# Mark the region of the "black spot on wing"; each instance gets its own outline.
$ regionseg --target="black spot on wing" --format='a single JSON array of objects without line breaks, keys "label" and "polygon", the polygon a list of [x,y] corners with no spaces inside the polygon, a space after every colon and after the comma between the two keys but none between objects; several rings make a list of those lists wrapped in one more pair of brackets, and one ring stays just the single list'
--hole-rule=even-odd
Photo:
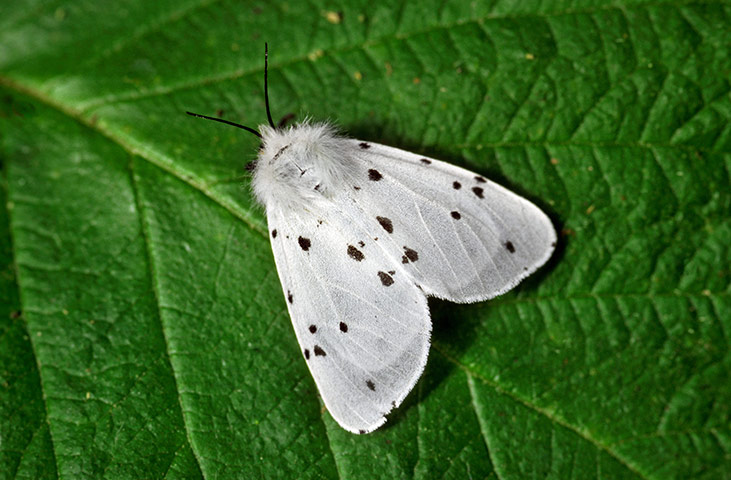
[{"label": "black spot on wing", "polygon": [[366,380],[366,382],[365,382],[367,386],[371,391],[375,391],[375,385],[373,381],[371,380]]},{"label": "black spot on wing", "polygon": [[355,247],[352,245],[348,245],[347,252],[350,257],[355,260],[359,262],[363,260],[365,258],[363,253]]},{"label": "black spot on wing", "polygon": [[348,325],[343,322],[340,322],[339,327],[342,333],[347,333],[348,329]]},{"label": "black spot on wing", "polygon": [[361,434],[365,434],[366,432],[366,431],[361,429],[358,433]]},{"label": "black spot on wing", "polygon": [[459,190],[461,187],[461,183],[457,181],[454,181],[452,185],[455,190]]},{"label": "black spot on wing", "polygon": [[310,333],[315,334],[317,330],[317,327],[313,324],[311,325],[310,325],[308,329],[309,329]]},{"label": "black spot on wing", "polygon": [[310,357],[310,353],[308,349],[304,349],[304,355],[307,360],[309,360]]},{"label": "black spot on wing", "polygon": [[475,180],[479,183],[486,183],[486,179],[484,177],[480,176],[475,176]]},{"label": "black spot on wing", "polygon": [[483,188],[479,187],[473,187],[472,190],[473,192],[478,198],[483,199],[484,197],[484,192]]},{"label": "black spot on wing", "polygon": [[277,236],[277,230],[275,229],[274,228],[271,232],[271,234],[272,238],[276,238]]},{"label": "black spot on wing", "polygon": [[392,276],[387,273],[380,271],[379,270],[378,275],[382,284],[385,286],[389,286],[393,284],[394,282]]},{"label": "black spot on wing", "polygon": [[298,241],[299,245],[304,251],[308,251],[311,245],[311,243],[310,239],[299,236]]},{"label": "black spot on wing", "polygon": [[428,165],[432,163],[431,160],[430,160],[426,158],[422,158],[421,157],[420,162],[426,165]]},{"label": "black spot on wing", "polygon": [[357,191],[361,189],[359,186],[353,186],[353,188]]},{"label": "black spot on wing", "polygon": [[364,247],[365,245],[366,244],[362,241],[359,241],[358,244],[360,247]]},{"label": "black spot on wing", "polygon": [[293,295],[288,289],[287,294],[287,299],[290,304],[294,303],[293,302]]},{"label": "black spot on wing", "polygon": [[313,351],[314,349],[314,354],[317,356],[326,356],[326,355],[325,351],[320,347],[321,346],[315,345]]},{"label": "black spot on wing", "polygon": [[393,226],[392,222],[389,218],[385,217],[377,216],[376,218],[380,225],[389,233],[393,233]]},{"label": "black spot on wing", "polygon": [[369,149],[371,147],[368,143],[364,142],[362,142],[358,144],[361,149]]},{"label": "black spot on wing", "polygon": [[418,261],[419,257],[418,252],[404,245],[403,250],[404,248],[404,253],[408,260],[412,262]]},{"label": "black spot on wing", "polygon": [[456,220],[458,220],[461,218],[461,214],[457,211],[453,211],[449,214]]},{"label": "black spot on wing", "polygon": [[382,179],[383,178],[381,174],[377,170],[373,169],[368,169],[369,180],[374,181],[378,181]]},{"label": "black spot on wing", "polygon": [[505,247],[510,253],[514,253],[515,252],[515,248],[512,242],[511,241],[507,241],[504,245],[505,245]]}]

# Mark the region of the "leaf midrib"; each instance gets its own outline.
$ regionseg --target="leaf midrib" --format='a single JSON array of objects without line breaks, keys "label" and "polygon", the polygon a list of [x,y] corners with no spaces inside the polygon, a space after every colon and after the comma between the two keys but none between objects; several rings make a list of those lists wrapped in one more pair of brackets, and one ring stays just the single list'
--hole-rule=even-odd
[{"label": "leaf midrib", "polygon": [[[106,138],[123,149],[131,155],[137,156],[168,173],[201,193],[226,210],[252,230],[267,238],[267,232],[248,219],[243,210],[239,209],[238,205],[228,203],[208,187],[231,181],[235,178],[220,179],[208,182],[197,181],[195,172],[182,172],[170,167],[175,162],[165,163],[155,158],[169,158],[164,154],[150,148],[140,149],[125,140],[123,136],[115,134],[113,130],[105,129],[97,122],[83,116],[81,112],[68,107],[39,91],[19,84],[12,79],[0,75],[0,86],[4,86],[36,100],[60,112],[91,130]],[[699,147],[680,145],[637,142],[611,143],[593,144],[586,142],[560,141],[556,142],[548,141],[544,142],[511,142],[483,144],[470,146],[462,145],[457,148],[468,148],[481,149],[484,145],[492,148],[509,147],[523,147],[538,146],[547,148],[551,146],[575,146],[591,148],[597,147],[640,148],[651,150],[658,148],[685,149],[696,152],[705,150]],[[636,295],[653,295],[650,293],[639,293]]]}]

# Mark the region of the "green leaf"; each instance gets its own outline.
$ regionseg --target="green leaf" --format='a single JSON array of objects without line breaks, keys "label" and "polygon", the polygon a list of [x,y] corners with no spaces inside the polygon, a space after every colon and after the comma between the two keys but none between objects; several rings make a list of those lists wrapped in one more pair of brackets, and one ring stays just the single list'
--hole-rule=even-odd
[{"label": "green leaf", "polygon": [[[591,2],[404,2],[400,5],[352,0],[338,5],[303,2],[76,2],[27,0],[5,4],[0,21],[0,147],[4,178],[0,230],[0,478],[685,478],[731,478],[730,254],[731,167],[731,7],[725,2],[630,2],[600,7]],[[253,203],[243,166],[256,156],[257,140],[244,132],[184,116],[184,110],[215,114],[253,126],[263,122],[263,41],[270,44],[270,91],[273,114],[335,120],[349,135],[431,155],[484,174],[543,206],[562,233],[558,250],[548,265],[510,294],[471,306],[432,301],[433,343],[425,376],[383,429],[361,437],[342,430],[323,409],[292,330],[271,255],[263,211]]]}]

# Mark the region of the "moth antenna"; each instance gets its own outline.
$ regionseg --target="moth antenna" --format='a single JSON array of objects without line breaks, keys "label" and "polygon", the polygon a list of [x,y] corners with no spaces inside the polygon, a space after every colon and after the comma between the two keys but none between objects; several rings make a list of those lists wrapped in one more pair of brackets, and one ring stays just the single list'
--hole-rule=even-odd
[{"label": "moth antenna", "polygon": [[261,134],[254,129],[249,127],[219,118],[207,116],[186,111],[186,114],[196,117],[210,120],[218,122],[237,127],[238,128],[243,129],[255,135],[260,138],[262,138]]},{"label": "moth antenna", "polygon": [[274,124],[270,111],[269,99],[268,94],[268,45],[265,41],[265,59],[264,82],[265,104],[267,117],[269,124],[272,128],[278,128]]}]

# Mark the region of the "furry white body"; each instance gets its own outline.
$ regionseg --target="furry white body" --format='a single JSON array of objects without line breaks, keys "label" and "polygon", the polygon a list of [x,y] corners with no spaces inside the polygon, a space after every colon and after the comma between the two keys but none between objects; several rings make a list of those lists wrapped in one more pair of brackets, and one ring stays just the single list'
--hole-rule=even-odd
[{"label": "furry white body", "polygon": [[295,332],[309,367],[328,410],[342,427],[354,433],[369,433],[384,423],[386,414],[401,403],[423,372],[429,350],[431,323],[426,297],[433,296],[461,303],[482,301],[506,292],[547,261],[555,247],[556,233],[548,217],[532,203],[476,174],[449,164],[379,144],[338,137],[328,125],[303,123],[283,130],[260,126],[263,141],[252,183],[257,199],[265,206],[275,260]]}]

